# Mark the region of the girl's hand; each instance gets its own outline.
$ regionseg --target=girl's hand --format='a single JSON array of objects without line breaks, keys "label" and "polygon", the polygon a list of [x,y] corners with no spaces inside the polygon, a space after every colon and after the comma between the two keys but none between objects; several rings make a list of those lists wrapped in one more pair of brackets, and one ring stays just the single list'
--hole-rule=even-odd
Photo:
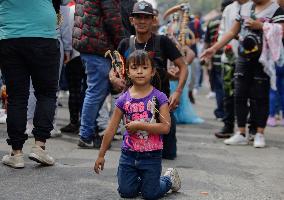
[{"label": "girl's hand", "polygon": [[201,54],[200,59],[202,61],[208,62],[211,58],[216,52],[216,50],[212,47],[207,49]]},{"label": "girl's hand", "polygon": [[105,160],[104,157],[98,157],[95,163],[94,170],[97,174],[99,174],[99,170],[103,171],[104,167]]},{"label": "girl's hand", "polygon": [[258,20],[254,20],[250,18],[251,19],[246,20],[245,22],[245,26],[252,30],[262,30],[263,26],[263,23],[262,22]]},{"label": "girl's hand", "polygon": [[132,121],[128,123],[125,125],[126,130],[130,133],[132,134],[138,132],[136,131],[140,130],[140,128],[141,122],[137,121]]}]

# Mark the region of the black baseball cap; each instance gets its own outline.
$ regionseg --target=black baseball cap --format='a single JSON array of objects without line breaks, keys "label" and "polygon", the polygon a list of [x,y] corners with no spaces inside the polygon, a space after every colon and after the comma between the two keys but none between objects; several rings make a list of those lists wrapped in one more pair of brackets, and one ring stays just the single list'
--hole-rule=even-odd
[{"label": "black baseball cap", "polygon": [[131,16],[132,14],[132,16],[136,14],[138,14],[153,15],[154,17],[154,10],[151,4],[145,1],[141,1],[136,3],[135,2],[133,9]]}]

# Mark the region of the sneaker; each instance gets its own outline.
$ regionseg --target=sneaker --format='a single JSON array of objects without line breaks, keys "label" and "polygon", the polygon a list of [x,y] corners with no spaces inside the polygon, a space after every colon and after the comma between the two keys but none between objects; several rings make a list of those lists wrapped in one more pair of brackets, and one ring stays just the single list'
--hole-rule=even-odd
[{"label": "sneaker", "polygon": [[53,138],[57,137],[61,137],[62,135],[61,131],[60,131],[55,125],[53,129],[50,133],[52,135],[49,135]]},{"label": "sneaker", "polygon": [[34,127],[32,122],[27,122],[25,134],[27,134],[29,138],[33,138],[34,136],[32,133],[32,131]]},{"label": "sneaker", "polygon": [[13,155],[12,156],[12,152],[11,154],[3,156],[2,161],[2,163],[13,168],[17,168],[16,169],[20,168],[24,168],[24,157],[22,153],[21,154]]},{"label": "sneaker", "polygon": [[189,99],[192,104],[195,104],[195,99],[193,93],[193,91],[189,91],[188,94]]},{"label": "sneaker", "polygon": [[224,140],[224,143],[227,145],[248,145],[248,138],[243,136],[240,132],[235,133],[232,137],[231,137],[228,139]]},{"label": "sneaker", "polygon": [[79,147],[87,149],[93,148],[94,144],[93,146],[93,141],[88,142],[84,140],[81,138],[80,137],[78,144]]},{"label": "sneaker", "polygon": [[199,89],[195,88],[193,90],[193,96],[196,96],[198,94],[198,90]]},{"label": "sneaker", "polygon": [[6,124],[7,114],[5,113],[1,115],[0,118],[0,124]]},{"label": "sneaker", "polygon": [[70,91],[60,90],[58,94],[58,98],[62,98],[69,97],[69,92]]},{"label": "sneaker", "polygon": [[43,150],[40,146],[36,145],[34,145],[31,150],[31,153],[29,155],[29,159],[39,163],[47,166],[51,166],[55,164],[55,162],[54,158],[53,158],[48,154],[46,150]]},{"label": "sneaker", "polygon": [[231,127],[225,125],[220,131],[215,133],[215,136],[218,138],[230,138],[232,135],[234,131],[234,129],[235,128]]},{"label": "sneaker", "polygon": [[79,130],[79,126],[76,124],[69,123],[69,124],[65,126],[60,129],[62,132],[69,133],[77,133]]},{"label": "sneaker", "polygon": [[165,176],[171,177],[170,178],[172,184],[171,189],[173,192],[177,192],[181,187],[181,182],[177,169],[173,168],[168,168],[164,175]]},{"label": "sneaker", "polygon": [[267,126],[274,127],[276,126],[276,121],[275,117],[270,117],[270,115],[267,121]]},{"label": "sneaker", "polygon": [[214,99],[216,97],[216,93],[214,92],[209,92],[206,96],[207,99]]},{"label": "sneaker", "polygon": [[98,134],[97,133],[94,137],[93,142],[93,147],[97,149],[99,149],[101,147],[102,139],[103,136],[101,136]]},{"label": "sneaker", "polygon": [[254,144],[253,144],[255,148],[264,148],[265,146],[265,141],[264,134],[258,133],[255,135],[254,142]]}]

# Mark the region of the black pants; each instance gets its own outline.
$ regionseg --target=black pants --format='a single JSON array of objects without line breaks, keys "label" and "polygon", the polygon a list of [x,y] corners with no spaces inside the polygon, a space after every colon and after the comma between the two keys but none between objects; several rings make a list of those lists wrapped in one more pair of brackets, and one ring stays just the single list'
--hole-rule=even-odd
[{"label": "black pants", "polygon": [[237,117],[237,121],[238,127],[245,127],[247,121],[247,117],[249,110],[248,102],[250,105],[251,117],[254,122],[256,127],[265,128],[269,112],[269,97],[270,81],[268,76],[263,70],[263,66],[257,61],[249,61],[241,57],[238,60],[235,72],[235,109]]},{"label": "black pants", "polygon": [[86,76],[82,62],[80,56],[78,56],[70,61],[66,66],[66,76],[69,87],[69,91],[70,93],[68,103],[69,110],[70,116],[70,122],[73,124],[78,124],[79,122],[79,118],[81,111],[84,98],[85,91],[87,87],[86,82]]},{"label": "black pants", "polygon": [[223,80],[224,98],[223,97],[224,114],[223,121],[225,125],[225,127],[229,128],[233,130],[234,128],[235,117],[234,102],[234,80],[233,75],[234,77],[235,64],[227,63],[223,63],[223,76],[222,74]]},{"label": "black pants", "polygon": [[35,91],[37,102],[33,121],[34,125],[33,133],[36,140],[46,142],[44,141],[50,137],[50,132],[53,128],[53,122],[56,105],[56,92],[58,87],[59,65],[59,58],[60,54],[58,41],[55,39],[33,38],[21,38],[17,39],[0,40],[0,57],[2,68],[2,72],[5,78],[7,89],[8,98],[7,117],[7,130],[9,138],[6,142],[15,150],[21,150],[27,137],[24,133],[26,128],[27,118],[27,109],[29,93],[30,77],[31,77]]},{"label": "black pants", "polygon": [[170,131],[167,135],[163,135],[163,152],[162,157],[166,159],[174,159],[177,155],[177,150],[176,127],[176,120],[174,115],[172,111],[171,114],[171,126]]}]

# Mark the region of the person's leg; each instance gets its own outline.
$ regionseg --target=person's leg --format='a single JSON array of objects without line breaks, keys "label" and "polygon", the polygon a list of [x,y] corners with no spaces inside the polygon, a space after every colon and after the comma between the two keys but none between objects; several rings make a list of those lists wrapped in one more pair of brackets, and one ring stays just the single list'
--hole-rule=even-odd
[{"label": "person's leg", "polygon": [[81,93],[82,81],[84,76],[84,72],[82,64],[81,58],[78,56],[67,63],[66,68],[66,76],[68,83],[69,89],[70,95],[69,93],[68,105],[70,116],[70,123],[66,126],[62,128],[61,129],[62,132],[75,132],[79,131],[79,118],[81,107],[82,102]]},{"label": "person's leg", "polygon": [[162,197],[171,189],[172,185],[170,177],[166,176],[167,177],[161,177],[162,166],[161,163],[161,153],[159,152],[147,152],[145,156],[145,157],[138,161],[138,165],[139,171],[141,175],[141,191],[142,197],[148,200],[154,200],[158,199]]},{"label": "person's leg", "polygon": [[194,74],[194,77],[196,77],[194,83],[194,87],[195,89],[199,89],[201,76],[201,67],[199,61],[199,59],[198,58],[194,58],[192,65],[192,69]]},{"label": "person's leg", "polygon": [[193,65],[188,65],[188,69],[189,73],[187,82],[185,86],[186,88],[188,85],[189,90],[188,91],[188,95],[189,99],[192,104],[195,104],[195,99],[193,93],[193,91],[195,83],[195,78]]},{"label": "person's leg", "polygon": [[276,90],[270,89],[269,96],[269,117],[267,121],[267,125],[270,126],[276,126],[276,121],[275,117],[276,111],[276,102],[278,94],[277,95],[278,91]]},{"label": "person's leg", "polygon": [[234,95],[235,95],[234,99],[236,116],[237,118],[238,132],[228,139],[227,139],[223,142],[228,145],[247,145],[248,143],[248,136],[246,133],[246,127],[248,111],[248,101],[250,89],[250,86],[252,81],[251,70],[249,63],[243,59],[239,59],[235,70],[234,85]]},{"label": "person's leg", "polygon": [[109,92],[109,82],[108,75],[110,68],[110,61],[100,56],[87,54],[81,54],[82,60],[85,66],[85,71],[87,75],[87,82],[88,88],[87,88],[82,110],[81,122],[80,131],[80,140],[78,145],[83,147],[85,145],[81,145],[80,141],[92,145],[92,142],[97,125],[96,123],[96,119],[99,113],[99,111],[105,99]]},{"label": "person's leg", "polygon": [[53,128],[53,122],[55,113],[56,105],[56,93],[58,88],[59,70],[59,62],[60,56],[58,40],[53,39],[35,38],[31,38],[27,40],[26,45],[29,46],[29,51],[25,55],[28,62],[29,67],[37,101],[34,116],[34,125],[33,134],[35,138],[35,145],[32,149],[32,151],[29,158],[38,162],[48,165],[53,165],[55,160],[51,157],[44,151],[46,139],[50,138],[50,133]]},{"label": "person's leg", "polygon": [[276,68],[277,72],[276,70],[277,74],[276,72],[277,78],[277,86],[280,98],[281,105],[282,115],[281,125],[284,126],[284,67],[282,66],[283,67],[278,67]]},{"label": "person's leg", "polygon": [[234,64],[230,64],[224,63],[223,66],[223,79],[224,103],[224,116],[223,121],[226,127],[233,133],[235,120],[234,98],[234,77],[235,62]]},{"label": "person's leg", "polygon": [[8,136],[7,143],[12,146],[12,153],[15,155],[22,154],[22,150],[24,142],[28,138],[25,133],[27,118],[27,107],[29,91],[29,86],[30,80],[28,66],[26,65],[25,58],[21,55],[23,51],[27,51],[25,46],[23,40],[19,39],[12,39],[8,40],[4,40],[0,41],[0,59],[2,64],[1,68],[5,81],[7,89],[7,94],[9,95],[7,111],[7,128]]},{"label": "person's leg", "polygon": [[111,96],[108,96],[105,100],[99,112],[99,115],[96,121],[97,121],[98,129],[99,132],[101,132],[107,128],[109,120],[110,120],[110,112],[108,108],[108,103],[109,105]]},{"label": "person's leg", "polygon": [[254,147],[260,148],[265,147],[264,128],[265,130],[267,120],[269,115],[269,99],[270,81],[269,77],[265,73],[263,70],[263,66],[262,65],[258,63],[258,65],[254,65],[255,68],[254,73],[254,78],[251,89],[250,93],[251,99],[250,101],[252,113],[254,115],[257,128],[257,132],[254,139]]},{"label": "person's leg", "polygon": [[216,95],[216,101],[217,107],[214,112],[216,118],[223,118],[224,116],[224,108],[223,104],[224,94],[223,85],[221,67],[219,66],[214,66],[212,70],[214,74],[214,80],[213,78],[214,84],[214,91]]},{"label": "person's leg", "polygon": [[139,174],[135,164],[136,163],[135,158],[122,151],[122,153],[120,157],[117,175],[118,179],[118,189],[117,189],[119,193],[122,198],[134,198],[138,196],[140,191],[140,187]]},{"label": "person's leg", "polygon": [[170,132],[167,134],[163,136],[163,140],[164,144],[163,153],[162,157],[165,159],[167,159],[172,160],[176,158],[177,154],[177,149],[176,142],[177,144],[176,131],[176,120],[173,112],[171,112],[171,125]]}]

